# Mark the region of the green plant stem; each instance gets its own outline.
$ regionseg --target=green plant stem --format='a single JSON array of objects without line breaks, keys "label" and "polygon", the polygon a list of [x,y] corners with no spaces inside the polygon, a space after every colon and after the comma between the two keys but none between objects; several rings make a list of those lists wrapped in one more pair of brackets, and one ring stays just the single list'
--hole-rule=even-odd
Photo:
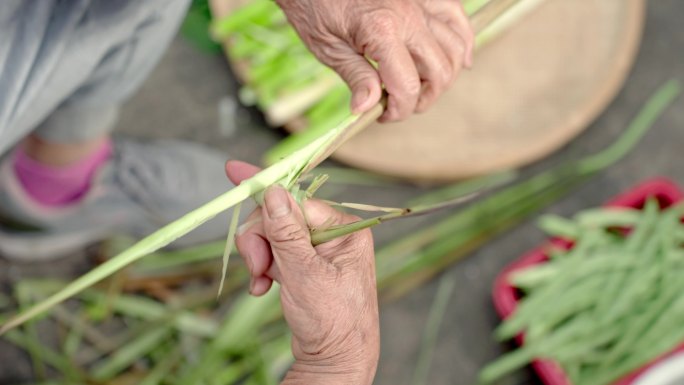
[{"label": "green plant stem", "polygon": [[152,350],[168,337],[173,330],[170,325],[155,325],[153,328],[128,344],[118,348],[111,357],[99,363],[93,370],[92,374],[96,379],[104,381],[110,379]]},{"label": "green plant stem", "polygon": [[138,385],[157,385],[161,384],[182,357],[182,352],[180,347],[175,347],[156,365]]},{"label": "green plant stem", "polygon": [[506,30],[530,13],[539,7],[545,0],[520,0],[519,2],[510,8],[507,12],[481,31],[475,38],[476,47],[480,47],[486,45],[499,36]]},{"label": "green plant stem", "polygon": [[452,276],[445,275],[440,281],[435,298],[430,310],[427,323],[423,334],[423,338],[413,378],[412,385],[420,385],[428,383],[429,370],[438,336],[440,327],[450,299],[453,293],[456,282]]},{"label": "green plant stem", "polygon": [[[27,351],[31,359],[35,376],[40,380],[46,380],[46,369],[44,364],[43,353],[35,325],[35,321],[25,323],[24,330],[24,340],[27,345]],[[32,299],[30,293],[28,290],[27,286],[20,283],[15,288],[17,301],[19,305],[20,309],[24,310],[31,306]]]},{"label": "green plant stem", "polygon": [[[134,318],[142,319],[146,321],[155,321],[169,316],[173,311],[162,304],[149,298],[140,296],[120,295],[112,304],[113,310],[121,314]],[[216,322],[210,319],[193,314],[192,312],[179,310],[175,320],[175,325],[178,330],[182,332],[203,337],[210,337],[214,335],[218,329]],[[51,292],[62,290],[66,285],[60,282],[49,280],[25,280],[27,289],[36,295],[44,296]],[[97,303],[105,300],[107,294],[95,289],[87,289],[81,292],[82,298],[87,301]]]},{"label": "green plant stem", "polygon": [[514,181],[520,174],[514,170],[507,170],[492,174],[470,179],[440,188],[432,192],[424,194],[416,198],[409,201],[406,205],[411,206],[422,204],[432,204],[455,198],[456,197],[463,196],[495,188]]},{"label": "green plant stem", "polygon": [[[42,344],[38,344],[37,348],[41,349],[41,361],[62,373],[75,378],[81,375],[64,356],[56,352],[50,347]],[[12,330],[2,337],[6,340],[6,341],[28,352],[29,351],[34,348],[35,341],[34,341],[19,330]],[[0,316],[0,322],[6,321],[6,316]]]},{"label": "green plant stem", "polygon": [[241,208],[241,203],[238,203],[233,211],[231,219],[229,225],[229,229],[223,254],[222,261],[222,272],[219,287],[217,294],[217,299],[223,291],[224,284],[226,277],[226,273],[227,273],[230,254],[233,252],[235,241],[235,236],[237,231],[239,219]]},{"label": "green plant stem", "polygon": [[278,163],[260,172],[224,194],[146,237],[128,249],[72,282],[68,286],[17,316],[0,327],[0,335],[42,313],[63,301],[147,255],[167,245],[220,213],[261,192],[269,186],[278,183],[290,189],[302,174],[311,170],[326,158],[351,135],[378,117],[383,110],[380,106],[361,116],[351,116],[340,125],[306,147],[292,154]]},{"label": "green plant stem", "polygon": [[462,204],[476,197],[478,193],[472,193],[468,195],[455,198],[445,202],[427,205],[418,205],[414,207],[399,209],[389,209],[389,213],[371,218],[365,219],[345,225],[335,226],[319,231],[315,231],[311,233],[311,241],[313,245],[318,245],[349,234],[365,229],[390,220],[413,216],[423,215]]}]

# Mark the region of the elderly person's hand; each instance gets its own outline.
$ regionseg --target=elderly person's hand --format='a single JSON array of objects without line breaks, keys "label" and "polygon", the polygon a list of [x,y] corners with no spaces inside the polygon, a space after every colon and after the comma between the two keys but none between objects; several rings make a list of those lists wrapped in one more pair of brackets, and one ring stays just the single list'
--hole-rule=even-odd
[{"label": "elderly person's hand", "polygon": [[[281,302],[285,318],[293,334],[292,347],[295,361],[282,384],[371,384],[375,373],[379,352],[379,326],[372,236],[368,229],[313,247],[309,235],[309,227],[349,223],[359,219],[333,209],[320,201],[309,200],[305,202],[303,212],[287,191],[279,186],[272,186],[265,191],[264,205],[253,212],[238,233],[236,244],[251,273],[250,293],[257,296],[265,294],[271,287],[273,280],[280,283]],[[258,168],[242,162],[229,162],[226,167],[229,178],[236,184],[258,172]]]},{"label": "elderly person's hand", "polygon": [[[467,17],[459,0],[276,0],[305,43],[320,60],[335,70],[347,83],[352,91],[352,110],[357,113],[366,111],[379,101],[383,83],[389,95],[388,108],[380,121],[392,121],[404,119],[413,113],[425,111],[454,80],[463,66],[471,67],[474,36]],[[370,64],[366,58],[377,63],[377,70]]]}]

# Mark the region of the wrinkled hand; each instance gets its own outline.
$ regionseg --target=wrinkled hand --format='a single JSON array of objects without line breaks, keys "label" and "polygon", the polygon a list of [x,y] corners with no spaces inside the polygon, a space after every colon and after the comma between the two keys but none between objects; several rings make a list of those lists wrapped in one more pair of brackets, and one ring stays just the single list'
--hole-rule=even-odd
[{"label": "wrinkled hand", "polygon": [[[352,110],[356,113],[367,111],[380,100],[383,83],[389,95],[388,106],[380,121],[392,121],[405,119],[414,112],[423,112],[442,94],[455,79],[463,66],[471,67],[474,36],[460,0],[276,0],[308,47],[321,61],[335,70],[347,83],[352,91]],[[377,63],[377,70],[368,62],[366,57]]]},{"label": "wrinkled hand", "polygon": [[[359,219],[336,210],[319,201],[309,200],[304,204],[305,216],[289,193],[279,185],[266,189],[263,206],[254,211],[239,230],[236,244],[251,273],[250,293],[257,296],[265,294],[271,287],[273,280],[279,282],[282,307],[285,318],[293,334],[292,346],[295,362],[282,384],[371,384],[375,373],[379,352],[379,326],[372,236],[369,230],[361,231],[315,247],[310,244],[309,227],[349,223]],[[242,162],[228,162],[226,169],[230,179],[237,184],[257,172],[258,168]]]}]

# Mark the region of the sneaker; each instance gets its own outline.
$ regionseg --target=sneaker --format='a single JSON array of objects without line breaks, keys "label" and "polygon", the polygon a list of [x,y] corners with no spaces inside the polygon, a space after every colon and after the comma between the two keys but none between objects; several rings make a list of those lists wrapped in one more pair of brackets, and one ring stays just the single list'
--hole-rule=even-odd
[{"label": "sneaker", "polygon": [[[0,255],[9,259],[27,261],[45,260],[69,255],[92,243],[103,240],[115,234],[141,238],[218,196],[233,187],[224,173],[225,156],[218,152],[197,144],[170,140],[143,142],[115,138],[112,158],[100,168],[88,193],[76,203],[58,207],[46,207],[35,202],[27,196],[15,175],[9,155],[0,164]],[[224,212],[175,242],[174,246],[183,247],[226,237],[228,218]]]}]

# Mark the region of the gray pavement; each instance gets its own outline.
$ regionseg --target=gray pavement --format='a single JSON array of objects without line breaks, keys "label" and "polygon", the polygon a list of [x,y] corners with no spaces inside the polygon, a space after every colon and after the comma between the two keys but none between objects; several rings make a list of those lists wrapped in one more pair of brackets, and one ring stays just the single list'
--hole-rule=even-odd
[{"label": "gray pavement", "polygon": [[[125,105],[118,132],[145,137],[180,137],[199,141],[221,148],[232,157],[257,163],[264,150],[283,137],[282,132],[265,128],[258,114],[238,106],[231,121],[236,133],[229,137],[219,131],[218,101],[225,98],[227,105],[233,105],[236,86],[222,57],[200,53],[179,37],[138,94]],[[444,273],[456,277],[456,288],[441,327],[429,380],[429,384],[473,384],[479,367],[511,347],[493,342],[490,334],[498,322],[490,300],[492,282],[502,267],[545,239],[531,220],[496,239]],[[564,160],[602,148],[619,134],[653,90],[666,80],[675,77],[684,83],[684,27],[681,18],[684,13],[684,3],[680,0],[649,1],[646,29],[641,50],[635,66],[622,92],[586,132],[557,154],[526,168],[525,173],[532,173]],[[662,174],[684,185],[684,98],[680,98],[628,158],[585,184],[572,195],[551,206],[545,211],[567,215],[583,208],[599,205],[610,197],[647,178]],[[437,280],[433,280],[398,300],[381,305],[382,354],[376,384],[409,385],[418,354],[420,339],[437,286]],[[347,201],[395,204],[426,189],[405,185],[396,189],[358,188],[346,187],[342,193]],[[27,358],[0,342],[0,383],[25,379],[30,371]],[[375,232],[379,245],[417,228],[432,218],[418,218],[380,226]],[[6,283],[26,275],[43,275],[54,271],[55,266],[24,266],[0,262],[0,282]],[[84,256],[75,256],[61,267],[67,275],[83,271]],[[533,375],[524,370],[501,384],[536,384]]]}]

